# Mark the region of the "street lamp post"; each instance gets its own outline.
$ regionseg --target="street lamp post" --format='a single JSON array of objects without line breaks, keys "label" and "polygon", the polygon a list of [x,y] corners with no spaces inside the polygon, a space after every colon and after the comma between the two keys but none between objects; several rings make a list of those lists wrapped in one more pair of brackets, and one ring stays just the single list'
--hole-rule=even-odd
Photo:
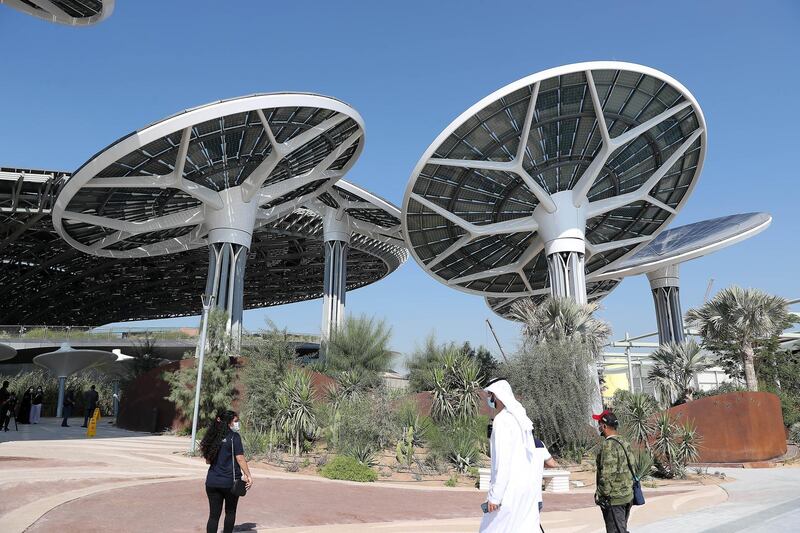
[{"label": "street lamp post", "polygon": [[199,414],[199,408],[203,369],[206,344],[206,339],[208,324],[208,314],[213,304],[214,296],[209,294],[204,294],[201,296],[203,309],[198,366],[194,405],[190,451],[194,455],[196,448],[196,438]]}]

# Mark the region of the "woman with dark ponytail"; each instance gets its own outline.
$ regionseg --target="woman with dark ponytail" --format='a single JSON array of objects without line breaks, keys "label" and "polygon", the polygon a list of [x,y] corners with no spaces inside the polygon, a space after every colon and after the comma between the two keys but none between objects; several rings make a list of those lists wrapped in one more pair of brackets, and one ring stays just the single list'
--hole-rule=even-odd
[{"label": "woman with dark ponytail", "polygon": [[232,492],[234,480],[242,479],[249,491],[253,482],[244,454],[242,442],[239,433],[239,417],[234,411],[222,410],[217,413],[216,418],[208,427],[200,444],[201,453],[209,467],[206,480],[206,491],[209,502],[209,517],[207,523],[207,533],[217,533],[224,501],[225,516],[223,533],[231,533],[234,527],[238,496]]}]

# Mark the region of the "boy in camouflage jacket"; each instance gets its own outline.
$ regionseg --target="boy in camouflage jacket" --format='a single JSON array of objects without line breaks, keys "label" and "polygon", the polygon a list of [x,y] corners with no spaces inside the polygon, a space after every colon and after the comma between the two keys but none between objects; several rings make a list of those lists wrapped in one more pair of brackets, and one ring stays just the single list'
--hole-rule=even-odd
[{"label": "boy in camouflage jacket", "polygon": [[633,497],[633,479],[628,462],[631,452],[629,444],[622,439],[617,433],[618,421],[615,415],[606,409],[599,415],[593,415],[594,419],[598,421],[600,433],[605,439],[597,456],[597,465],[595,503],[601,507],[607,533],[627,533],[627,523],[630,513]]}]

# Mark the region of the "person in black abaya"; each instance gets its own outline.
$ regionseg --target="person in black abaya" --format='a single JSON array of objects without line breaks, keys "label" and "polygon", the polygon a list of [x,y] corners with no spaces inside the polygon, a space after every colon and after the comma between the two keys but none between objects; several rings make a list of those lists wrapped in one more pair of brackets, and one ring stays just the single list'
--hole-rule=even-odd
[{"label": "person in black abaya", "polygon": [[34,391],[33,387],[30,387],[23,395],[20,405],[17,418],[17,422],[20,424],[30,424],[30,413]]}]

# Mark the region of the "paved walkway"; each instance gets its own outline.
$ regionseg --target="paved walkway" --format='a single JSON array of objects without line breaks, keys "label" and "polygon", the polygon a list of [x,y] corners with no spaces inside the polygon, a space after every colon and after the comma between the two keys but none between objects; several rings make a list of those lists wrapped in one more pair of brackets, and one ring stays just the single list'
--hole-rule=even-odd
[{"label": "paved walkway", "polygon": [[[55,419],[48,419],[38,426],[21,426],[21,432],[0,434],[0,521],[3,533],[27,532],[189,532],[202,531],[208,508],[203,485],[206,467],[201,460],[184,455],[189,439],[127,432],[101,424],[97,438],[87,439],[80,428],[59,428]],[[255,468],[255,490],[239,502],[238,531],[326,532],[331,533],[378,531],[388,533],[440,533],[476,531],[481,517],[479,506],[485,496],[475,489],[420,486],[416,484],[363,484],[333,481]],[[563,495],[546,494],[543,522],[547,532],[586,533],[603,530],[599,512],[593,505],[591,491],[586,489]],[[715,486],[649,491],[646,512],[636,509],[632,518],[633,525],[671,517],[676,512],[687,512],[724,501],[726,492]]]},{"label": "paved walkway", "polygon": [[770,533],[780,531],[800,531],[800,468],[780,468],[754,469],[717,469],[736,480],[722,485],[729,495],[728,501],[715,507],[694,512],[677,517],[653,523],[646,527],[637,529],[637,533],[689,533],[698,532],[721,533],[733,533],[743,531],[751,533]]}]

